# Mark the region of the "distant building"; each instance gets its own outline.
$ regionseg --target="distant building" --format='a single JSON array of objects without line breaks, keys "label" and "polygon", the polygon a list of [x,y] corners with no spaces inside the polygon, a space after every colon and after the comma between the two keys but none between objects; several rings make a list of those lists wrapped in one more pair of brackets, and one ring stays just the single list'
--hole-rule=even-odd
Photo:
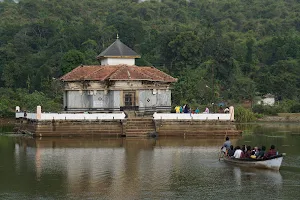
[{"label": "distant building", "polygon": [[152,112],[157,111],[171,111],[171,94],[170,85],[178,80],[152,66],[139,67],[135,65],[135,59],[140,57],[137,53],[124,44],[118,39],[96,58],[101,62],[101,65],[85,65],[79,66],[70,72],[61,77],[64,84],[63,102],[65,110],[70,112],[81,111],[110,112],[123,110],[148,111]]},{"label": "distant building", "polygon": [[268,105],[272,106],[275,105],[275,96],[271,94],[267,94],[263,96],[258,98],[257,104],[262,105]]}]

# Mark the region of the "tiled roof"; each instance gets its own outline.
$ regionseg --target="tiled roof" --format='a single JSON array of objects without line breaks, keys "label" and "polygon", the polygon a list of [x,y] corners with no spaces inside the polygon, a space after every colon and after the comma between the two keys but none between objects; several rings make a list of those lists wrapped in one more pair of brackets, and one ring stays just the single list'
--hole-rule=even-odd
[{"label": "tiled roof", "polygon": [[118,39],[113,43],[106,49],[97,56],[97,59],[100,59],[104,57],[125,57],[140,58],[140,55],[139,55],[134,51],[123,43]]},{"label": "tiled roof", "polygon": [[112,65],[102,66],[80,66],[76,68],[70,72],[59,78],[64,81],[75,81],[84,80],[95,81],[116,80],[143,80],[159,82],[176,82],[177,79],[153,67],[143,67],[124,65]]}]

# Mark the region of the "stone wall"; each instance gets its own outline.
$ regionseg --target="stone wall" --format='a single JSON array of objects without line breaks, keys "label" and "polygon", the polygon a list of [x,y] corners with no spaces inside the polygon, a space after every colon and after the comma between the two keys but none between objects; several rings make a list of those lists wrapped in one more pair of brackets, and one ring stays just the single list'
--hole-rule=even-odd
[{"label": "stone wall", "polygon": [[228,122],[215,120],[209,121],[184,120],[155,120],[156,130],[156,131],[160,137],[167,136],[177,136],[186,137],[190,136],[197,137],[207,137],[230,136],[236,136],[241,135],[242,131],[238,130],[237,131],[236,125],[232,122]]},{"label": "stone wall", "polygon": [[168,136],[187,137],[204,137],[213,138],[223,136],[237,136],[241,135],[241,131],[237,130],[236,126],[233,122],[215,121],[176,120],[154,120],[150,118],[132,118],[134,119],[116,120],[105,120],[99,121],[95,120],[89,121],[84,120],[80,121],[71,120],[41,121],[35,121],[23,119],[18,119],[14,129],[20,133],[26,133],[31,135],[34,137],[46,137],[50,136],[55,137],[63,137],[78,136],[82,137],[86,136],[101,137],[142,137],[153,136],[164,137]]},{"label": "stone wall", "polygon": [[86,136],[109,137],[121,137],[123,132],[123,128],[121,120],[114,120],[92,121],[70,121],[66,120],[48,121],[38,121],[22,120],[18,120],[15,126],[15,130],[21,133],[25,133],[33,136],[34,137],[63,137],[78,136],[82,137]]}]

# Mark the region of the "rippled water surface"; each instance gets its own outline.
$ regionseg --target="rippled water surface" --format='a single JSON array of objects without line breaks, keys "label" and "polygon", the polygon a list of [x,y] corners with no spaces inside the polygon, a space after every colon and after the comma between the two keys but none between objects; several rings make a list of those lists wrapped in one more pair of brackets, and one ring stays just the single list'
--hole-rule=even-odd
[{"label": "rippled water surface", "polygon": [[[133,138],[100,139],[92,138],[49,138],[35,139],[4,135],[0,136],[0,199],[226,199],[299,199],[300,179],[300,126],[296,124],[262,124],[244,128],[246,130],[241,138],[231,138],[233,145],[242,144],[254,146],[275,144],[279,151],[286,153],[281,170],[278,172],[237,167],[229,165],[218,159],[219,150],[224,138],[214,139],[178,138],[139,139]],[[2,132],[6,132],[8,128],[1,128]]]}]

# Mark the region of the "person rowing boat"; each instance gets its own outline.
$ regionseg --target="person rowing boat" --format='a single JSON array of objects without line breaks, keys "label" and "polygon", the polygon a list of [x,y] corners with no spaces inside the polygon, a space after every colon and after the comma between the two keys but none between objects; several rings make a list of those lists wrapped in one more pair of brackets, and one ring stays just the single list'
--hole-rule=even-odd
[{"label": "person rowing boat", "polygon": [[221,150],[226,156],[228,152],[228,149],[229,151],[231,144],[231,142],[229,138],[230,137],[226,137],[226,141],[224,143],[221,148]]}]

